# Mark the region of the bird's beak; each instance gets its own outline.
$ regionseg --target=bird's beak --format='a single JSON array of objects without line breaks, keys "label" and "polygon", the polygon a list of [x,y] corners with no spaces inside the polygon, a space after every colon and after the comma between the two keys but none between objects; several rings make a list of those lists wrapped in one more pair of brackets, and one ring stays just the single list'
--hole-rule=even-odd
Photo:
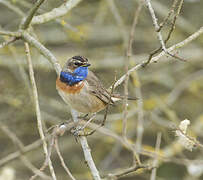
[{"label": "bird's beak", "polygon": [[86,63],[81,66],[86,67],[87,67],[91,65],[92,64]]}]

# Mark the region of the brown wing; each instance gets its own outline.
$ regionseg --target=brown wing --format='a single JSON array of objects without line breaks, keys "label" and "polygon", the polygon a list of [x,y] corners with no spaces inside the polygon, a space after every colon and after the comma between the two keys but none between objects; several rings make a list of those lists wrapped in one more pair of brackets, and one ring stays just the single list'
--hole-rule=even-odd
[{"label": "brown wing", "polygon": [[[90,93],[94,94],[97,97],[101,100],[106,104],[108,104],[109,103],[110,93],[105,89],[103,85],[100,81],[94,74],[92,71],[89,71],[86,80],[88,83],[90,87]],[[112,99],[111,100],[110,104],[113,104],[114,103]]]}]

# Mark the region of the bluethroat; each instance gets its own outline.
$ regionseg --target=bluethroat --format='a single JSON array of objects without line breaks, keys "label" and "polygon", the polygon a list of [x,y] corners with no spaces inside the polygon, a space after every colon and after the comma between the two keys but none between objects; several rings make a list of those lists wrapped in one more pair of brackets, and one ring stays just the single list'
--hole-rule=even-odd
[{"label": "bluethroat", "polygon": [[[87,68],[90,66],[88,59],[82,56],[75,56],[67,60],[60,74],[56,81],[56,88],[58,92],[64,101],[72,108],[79,112],[87,114],[91,113],[95,113],[100,111],[104,109],[109,103],[112,104],[117,101],[123,99],[124,97],[117,94],[111,94],[103,85],[100,80],[96,77],[94,73]],[[127,98],[130,100],[134,100],[137,98]]]}]

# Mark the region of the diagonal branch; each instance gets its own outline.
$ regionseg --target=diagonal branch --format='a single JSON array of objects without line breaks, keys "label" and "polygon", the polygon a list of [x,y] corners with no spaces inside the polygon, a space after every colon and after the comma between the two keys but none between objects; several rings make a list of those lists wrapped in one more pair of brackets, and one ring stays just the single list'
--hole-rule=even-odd
[{"label": "diagonal branch", "polygon": [[69,176],[71,179],[72,180],[76,180],[73,175],[72,175],[70,171],[66,165],[64,160],[61,154],[58,143],[58,137],[55,138],[55,143],[54,143],[56,151],[58,155],[62,165],[66,172]]},{"label": "diagonal branch", "polygon": [[19,16],[24,17],[24,13],[23,10],[22,12],[20,8],[19,10],[19,8],[15,6],[7,0],[0,0],[1,5],[2,4],[11,10],[19,15]]},{"label": "diagonal branch", "polygon": [[110,174],[109,173],[107,177],[111,178],[112,177],[114,179],[119,179],[125,176],[126,176],[131,173],[135,172],[140,169],[149,169],[149,166],[145,165],[133,165],[133,166],[126,169],[120,170],[119,171],[115,173]]},{"label": "diagonal branch", "polygon": [[20,28],[24,30],[27,29],[31,22],[36,12],[40,6],[45,0],[38,0],[34,5],[34,7],[29,11],[28,15],[24,21],[22,23],[20,27]]},{"label": "diagonal branch", "polygon": [[36,48],[36,49],[50,61],[54,67],[57,74],[58,75],[59,75],[61,71],[61,67],[59,63],[58,62],[58,61],[52,53],[38,41],[28,33],[26,32],[22,32],[22,36],[24,39],[26,41]]},{"label": "diagonal branch", "polygon": [[[25,147],[23,143],[21,141],[8,127],[3,124],[0,124],[0,129],[12,140],[15,145],[17,145],[21,152],[22,153],[24,151],[24,147]],[[52,179],[44,173],[37,169],[28,159],[25,155],[21,154],[20,159],[24,163],[27,168],[31,170],[31,171],[39,176],[44,179],[50,179],[48,180]]]},{"label": "diagonal branch", "polygon": [[[169,48],[167,48],[167,52],[171,52],[182,47],[186,45],[197,38],[198,37],[202,34],[203,34],[203,25],[199,30],[194,33],[184,40],[174,45]],[[141,68],[145,66],[146,63],[148,63],[148,60],[143,61],[142,63],[138,64],[132,68],[125,74],[115,83],[115,87],[116,87],[123,83],[127,75],[128,73],[128,75],[132,73],[132,72]],[[168,54],[164,51],[161,52],[161,53],[151,59],[150,63],[155,63],[163,56],[167,55]]]},{"label": "diagonal branch", "polygon": [[65,15],[73,8],[83,0],[70,0],[68,1],[60,6],[61,7],[56,8],[49,12],[34,17],[31,23],[32,25],[36,24],[40,24],[48,22],[55,19],[59,17],[61,17]]}]

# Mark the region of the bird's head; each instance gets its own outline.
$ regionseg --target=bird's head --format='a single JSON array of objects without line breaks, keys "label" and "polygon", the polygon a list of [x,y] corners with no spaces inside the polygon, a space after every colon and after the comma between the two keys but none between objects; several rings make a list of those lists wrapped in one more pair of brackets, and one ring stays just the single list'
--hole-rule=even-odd
[{"label": "bird's head", "polygon": [[88,59],[82,56],[73,56],[72,58],[68,59],[65,65],[64,66],[62,71],[67,72],[67,71],[70,72],[74,72],[77,68],[82,67],[87,67],[91,65],[88,63]]},{"label": "bird's head", "polygon": [[68,59],[61,72],[60,76],[60,80],[63,82],[67,83],[68,85],[72,85],[76,84],[81,81],[85,79],[87,77],[88,73],[88,66],[90,66],[89,62],[88,64],[88,59],[82,56],[73,56],[72,58]]}]

